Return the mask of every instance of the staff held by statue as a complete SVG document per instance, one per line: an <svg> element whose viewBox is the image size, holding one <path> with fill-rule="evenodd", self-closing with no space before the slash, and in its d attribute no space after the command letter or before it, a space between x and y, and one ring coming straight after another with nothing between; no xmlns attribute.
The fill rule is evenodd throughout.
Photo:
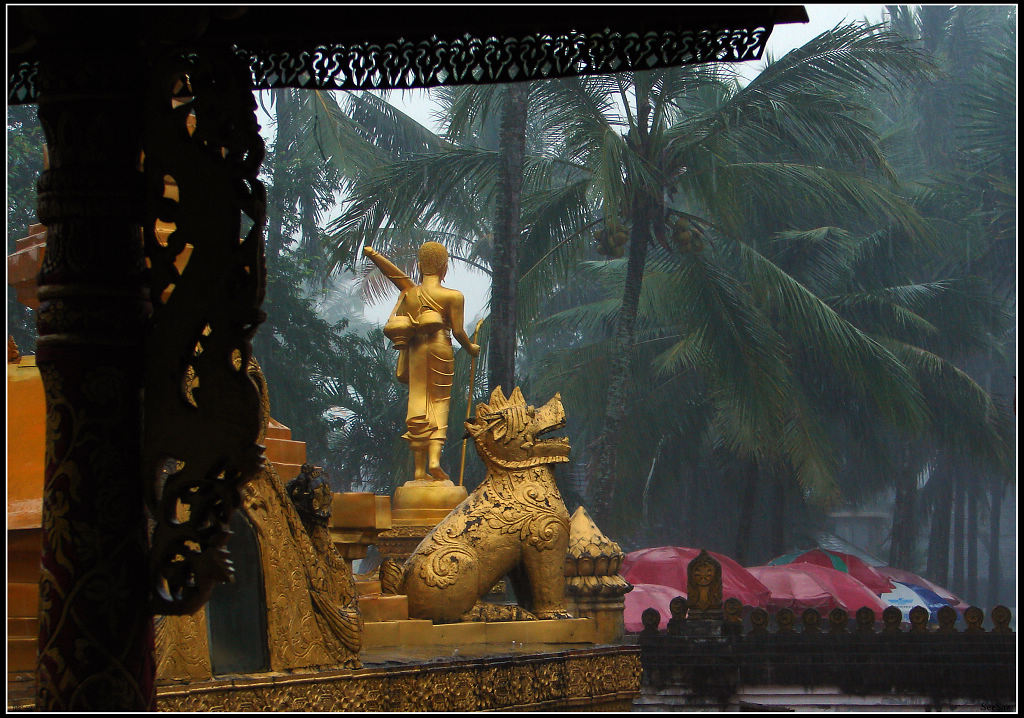
<svg viewBox="0 0 1024 718"><path fill-rule="evenodd" d="M473 401L473 393L476 363L477 355L472 355L469 377L466 422L470 421ZM466 451L468 439L468 434L463 438L461 455L460 472L458 485L463 486ZM482 319L477 322L472 340L475 345L477 342L480 329L483 323Z"/></svg>

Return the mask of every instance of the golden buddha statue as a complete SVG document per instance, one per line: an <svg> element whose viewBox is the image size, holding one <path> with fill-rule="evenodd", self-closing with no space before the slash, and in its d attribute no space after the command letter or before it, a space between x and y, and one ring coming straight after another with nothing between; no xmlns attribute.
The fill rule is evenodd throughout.
<svg viewBox="0 0 1024 718"><path fill-rule="evenodd" d="M440 458L447 431L454 363L452 334L473 357L479 355L480 347L471 341L464 329L464 298L462 292L442 286L448 263L448 252L441 243L427 242L420 247L418 258L421 281L418 285L384 256L367 246L362 251L401 292L383 331L399 352L396 374L398 379L410 387L404 438L409 442L414 458L414 481L450 481L440 464Z"/></svg>

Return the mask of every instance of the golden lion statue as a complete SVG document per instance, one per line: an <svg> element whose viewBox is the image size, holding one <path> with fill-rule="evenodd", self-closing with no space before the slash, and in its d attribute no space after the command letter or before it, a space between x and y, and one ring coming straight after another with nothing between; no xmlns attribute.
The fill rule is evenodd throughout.
<svg viewBox="0 0 1024 718"><path fill-rule="evenodd" d="M567 462L570 448L567 438L542 439L540 435L565 426L565 413L558 393L541 408L529 407L518 387L506 398L499 386L491 395L489 404L478 404L474 421L464 424L488 470L485 480L427 535L404 564L400 592L408 595L409 617L430 619L437 623L498 617L478 601L508 573L520 605L504 619L533 619L572 618L566 609L564 572L569 534L569 515L555 483L552 464Z"/></svg>

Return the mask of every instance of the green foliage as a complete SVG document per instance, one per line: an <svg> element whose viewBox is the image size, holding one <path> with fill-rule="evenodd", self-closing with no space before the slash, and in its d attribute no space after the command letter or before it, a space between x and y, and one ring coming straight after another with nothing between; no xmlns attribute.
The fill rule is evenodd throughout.
<svg viewBox="0 0 1024 718"><path fill-rule="evenodd" d="M36 213L36 184L43 165L44 136L34 105L16 105L7 107L7 255L13 253L17 239L27 236L29 226L37 222ZM13 288L8 287L7 316L8 334L13 336L22 354L31 354L35 353L36 333L34 312L17 301Z"/></svg>
<svg viewBox="0 0 1024 718"><path fill-rule="evenodd" d="M1000 462L1006 457L991 399L948 358L960 351L990 347L1011 314L991 293L992 283L951 265L958 252L977 268L1015 232L1013 184L994 174L1006 152L1005 96L1009 88L1008 29L985 55L998 69L988 88L952 102L969 117L940 126L960 126L972 186L985 185L983 208L961 197L962 217L941 216L933 208L948 203L951 185L915 159L928 152L927 128L940 128L936 99L917 101L947 79L937 42L915 43L920 34L954 24L963 42L990 42L955 13L926 8L918 15L899 10L892 26L841 25L777 60L745 88L729 67L713 65L532 83L522 199L523 234L518 254L521 383L531 397L563 392L577 458L601 435L615 353L630 355L617 483L627 493L642 485L647 498L707 470L735 489L736 457L753 457L800 486L790 493L824 505L883 488L901 442L954 442L950 427L976 421L975 442L953 443ZM371 96L347 94L331 117L340 136L357 137L374 148L347 165L345 211L328 226L333 266L352 265L364 243L410 265L415 247L428 238L445 243L455 259L486 268L491 255L490 220L497 197L497 119L502 87L447 88L437 94L447 122L445 135L436 137ZM654 245L642 274L632 346L616 345L615 328L623 315L627 260L594 245L616 233L635 236L646 222ZM991 241L973 240L968 255L956 237L966 226L996 228ZM956 82L965 87L980 83L989 70L980 64ZM621 502L624 526L639 519L637 504ZM965 10L990 25L995 13ZM683 242L676 218L688 219Z"/></svg>
<svg viewBox="0 0 1024 718"><path fill-rule="evenodd" d="M272 417L291 428L294 439L306 442L308 461L333 469L333 463L328 456L328 437L335 423L327 413L336 403L335 379L348 369L344 358L351 355L350 345L359 343L359 336L344 332L348 324L344 320L331 325L318 316L315 299L306 288L313 275L308 263L294 253L285 253L267 262L267 290L263 307L268 316L254 338L254 353L267 379Z"/></svg>

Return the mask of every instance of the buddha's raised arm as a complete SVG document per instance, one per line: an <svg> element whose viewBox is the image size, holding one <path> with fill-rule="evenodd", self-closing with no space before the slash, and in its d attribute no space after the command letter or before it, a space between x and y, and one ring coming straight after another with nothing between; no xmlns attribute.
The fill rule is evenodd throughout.
<svg viewBox="0 0 1024 718"><path fill-rule="evenodd" d="M403 272L385 257L369 246L363 247L363 254L372 261L389 280L401 291L406 290L416 285L411 278Z"/></svg>

